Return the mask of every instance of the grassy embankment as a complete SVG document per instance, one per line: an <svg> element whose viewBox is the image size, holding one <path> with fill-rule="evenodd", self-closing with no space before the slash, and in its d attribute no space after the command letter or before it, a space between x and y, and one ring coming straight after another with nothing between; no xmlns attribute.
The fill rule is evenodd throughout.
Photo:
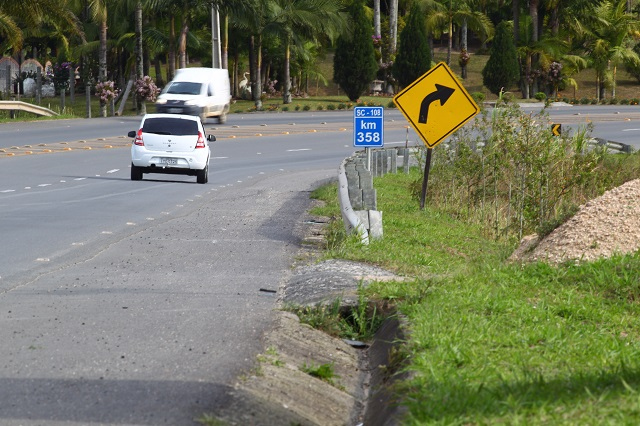
<svg viewBox="0 0 640 426"><path fill-rule="evenodd" d="M568 424L572 425L633 424L640 422L640 304L640 255L627 255L579 265L568 264L555 267L542 263L523 265L506 263L505 259L514 248L513 240L487 238L487 229L458 220L434 206L419 211L419 201L407 190L422 174L416 168L408 175L400 173L375 179L379 208L384 213L384 238L364 247L347 239L332 247L328 255L376 264L417 279L407 282L375 283L366 289L368 298L393 302L408 319L411 334L399 355L408 358L414 377L396 390L410 410L409 424ZM339 217L335 187L325 187L316 192L316 197L327 201L327 206L316 213Z"/></svg>
<svg viewBox="0 0 640 426"><path fill-rule="evenodd" d="M479 142L472 138L481 131L457 135L457 147L436 146L425 211L420 211L418 195L423 171L415 167L410 174L390 174L374 180L379 208L383 213L384 237L365 246L343 235L335 185L318 189L314 195L327 203L315 213L336 218L329 231L327 256L375 264L412 278L408 281L372 284L364 290L367 297L379 304L393 303L408 320L410 336L395 357L407 360L414 376L397 389L398 395L411 411L407 424L567 424L572 425L640 423L640 304L640 253L578 264L571 262L554 267L546 263L518 264L506 261L518 242L520 219L530 222L524 226L525 235L557 219L548 206L577 205L629 179L640 177L640 155L612 155L605 152L583 151L585 134L554 139L547 128L535 124L544 121L519 112L516 106L503 116L488 114L489 121L476 120L477 126L492 126L494 137L481 152L462 148Z"/></svg>

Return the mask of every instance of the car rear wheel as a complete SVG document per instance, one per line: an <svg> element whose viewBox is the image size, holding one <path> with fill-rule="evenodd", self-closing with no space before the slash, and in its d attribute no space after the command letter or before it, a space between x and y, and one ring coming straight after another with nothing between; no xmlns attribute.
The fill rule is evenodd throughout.
<svg viewBox="0 0 640 426"><path fill-rule="evenodd" d="M143 176L143 173L141 168L131 164L131 180L136 181L138 180L142 180Z"/></svg>
<svg viewBox="0 0 640 426"><path fill-rule="evenodd" d="M227 119L227 114L223 112L218 117L218 123L221 124L225 124Z"/></svg>
<svg viewBox="0 0 640 426"><path fill-rule="evenodd" d="M206 184L208 181L208 164L204 169L200 170L197 171L197 183L202 184Z"/></svg>

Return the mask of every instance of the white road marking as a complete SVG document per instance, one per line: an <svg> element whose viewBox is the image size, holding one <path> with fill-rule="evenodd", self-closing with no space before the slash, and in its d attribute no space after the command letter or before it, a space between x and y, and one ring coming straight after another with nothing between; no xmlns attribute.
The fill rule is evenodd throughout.
<svg viewBox="0 0 640 426"><path fill-rule="evenodd" d="M84 180L87 178L76 178L73 180L79 181Z"/></svg>
<svg viewBox="0 0 640 426"><path fill-rule="evenodd" d="M294 152L305 151L309 151L312 149L290 149L286 151L289 152Z"/></svg>
<svg viewBox="0 0 640 426"><path fill-rule="evenodd" d="M0 191L0 193L6 193L15 192L15 190L11 190L13 189L9 190L6 190Z"/></svg>
<svg viewBox="0 0 640 426"><path fill-rule="evenodd" d="M121 169L113 169L108 171L105 173L111 174L119 171Z"/></svg>
<svg viewBox="0 0 640 426"><path fill-rule="evenodd" d="M53 185L51 184L40 184L37 186L41 187L45 187Z"/></svg>
<svg viewBox="0 0 640 426"><path fill-rule="evenodd" d="M623 132L628 131L640 131L640 129L624 129L622 130Z"/></svg>
<svg viewBox="0 0 640 426"><path fill-rule="evenodd" d="M230 157L213 157L210 159L227 159Z"/></svg>

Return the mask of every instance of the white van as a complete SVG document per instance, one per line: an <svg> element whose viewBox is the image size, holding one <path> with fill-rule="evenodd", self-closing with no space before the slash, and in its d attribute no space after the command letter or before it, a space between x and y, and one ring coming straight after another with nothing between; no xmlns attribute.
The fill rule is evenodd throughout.
<svg viewBox="0 0 640 426"><path fill-rule="evenodd" d="M217 117L219 124L224 123L229 109L231 97L228 70L217 68L183 68L177 70L174 79L166 85L159 96L156 105L156 112L161 113L192 115L200 116L202 123L209 117Z"/></svg>

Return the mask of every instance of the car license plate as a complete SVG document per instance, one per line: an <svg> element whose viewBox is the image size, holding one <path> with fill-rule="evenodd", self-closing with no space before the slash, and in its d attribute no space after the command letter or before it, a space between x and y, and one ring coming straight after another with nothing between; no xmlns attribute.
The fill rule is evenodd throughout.
<svg viewBox="0 0 640 426"><path fill-rule="evenodd" d="M169 108L168 111L170 113L181 113L182 111L182 109L180 108Z"/></svg>
<svg viewBox="0 0 640 426"><path fill-rule="evenodd" d="M178 160L174 158L160 158L160 164L174 165L178 164Z"/></svg>

